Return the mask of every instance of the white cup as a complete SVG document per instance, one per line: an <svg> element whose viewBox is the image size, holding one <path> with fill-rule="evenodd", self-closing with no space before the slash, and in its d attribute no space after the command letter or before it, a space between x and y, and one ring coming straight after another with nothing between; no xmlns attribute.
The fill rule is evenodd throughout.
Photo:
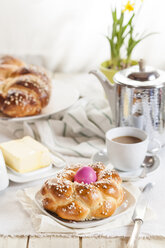
<svg viewBox="0 0 165 248"><path fill-rule="evenodd" d="M143 162L147 152L147 149L149 140L148 136L144 131L137 128L131 127L118 127L110 130L106 133L106 139L107 151L110 163L117 169L121 170L122 171L128 171L135 170L139 168ZM115 141L111 140L113 139L122 136L131 136L136 137L143 140L137 143L127 144L119 143Z"/></svg>
<svg viewBox="0 0 165 248"><path fill-rule="evenodd" d="M7 172L5 163L2 152L1 151L0 149L0 191L3 190L8 187L9 181L8 175Z"/></svg>

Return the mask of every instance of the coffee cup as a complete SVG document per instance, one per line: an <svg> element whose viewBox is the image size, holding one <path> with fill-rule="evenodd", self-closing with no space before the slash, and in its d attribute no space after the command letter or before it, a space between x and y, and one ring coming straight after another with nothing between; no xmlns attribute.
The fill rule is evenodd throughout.
<svg viewBox="0 0 165 248"><path fill-rule="evenodd" d="M136 170L140 167L143 162L147 152L148 142L149 144L149 138L147 134L142 130L137 128L131 127L119 127L109 130L106 134L106 140L107 152L109 159L110 163L117 169L123 171L129 171Z"/></svg>

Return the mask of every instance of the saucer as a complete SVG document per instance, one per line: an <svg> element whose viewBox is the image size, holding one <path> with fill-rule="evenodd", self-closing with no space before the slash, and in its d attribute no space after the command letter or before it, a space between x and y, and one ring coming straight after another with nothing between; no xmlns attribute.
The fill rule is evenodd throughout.
<svg viewBox="0 0 165 248"><path fill-rule="evenodd" d="M123 171L121 171L117 169L111 164L110 164L106 149L103 149L94 154L92 159L94 163L97 162L101 162L105 164L105 166L110 167L110 169L114 168L119 174L123 180L135 180L139 179L140 176L144 168L144 167L141 166L139 169L127 172ZM160 160L158 156L156 155L154 155L153 158L153 163L150 167L146 167L146 176L156 171L160 165Z"/></svg>

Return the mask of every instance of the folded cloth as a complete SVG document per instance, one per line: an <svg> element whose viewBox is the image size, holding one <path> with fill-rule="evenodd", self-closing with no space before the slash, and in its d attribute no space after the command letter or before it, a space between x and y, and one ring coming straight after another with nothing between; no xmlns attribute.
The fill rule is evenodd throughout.
<svg viewBox="0 0 165 248"><path fill-rule="evenodd" d="M125 226L131 224L132 220L132 216L135 205L127 212L118 218L115 219L107 224L106 224L96 227L81 229L75 229L63 226L51 218L45 215L40 211L35 203L34 198L36 193L41 187L42 186L37 187L29 188L22 190L17 191L17 197L18 201L22 204L23 208L27 211L30 216L31 220L34 230L38 233L50 233L63 234L67 233L75 235L81 235L81 236L90 234L93 235L98 235L102 232L109 234L112 238L113 234L114 229L117 228ZM140 193L140 192L139 188L130 183L125 183L124 186L133 196L137 199ZM152 210L148 207L147 210L145 218L147 220L151 219L154 215Z"/></svg>
<svg viewBox="0 0 165 248"><path fill-rule="evenodd" d="M105 132L112 127L112 123L110 110L107 103L105 99L90 99L84 98L79 100L76 104L67 111L64 114L60 120L55 120L51 119L47 121L43 120L39 120L35 122L35 126L39 134L41 141L51 149L53 149L65 155L75 156L82 157L86 157L91 158L92 154L99 150L104 148Z"/></svg>
<svg viewBox="0 0 165 248"><path fill-rule="evenodd" d="M7 129L14 137L19 138L26 135L29 135L40 141L44 144L53 152L58 152L65 155L90 158L95 152L104 148L105 142L105 132L113 127L110 109L105 98L82 98L76 102L73 106L61 114L57 116L52 117L48 120L42 119L30 123L24 122L23 124L19 122L17 123L8 123ZM6 123L0 123L1 128L6 127Z"/></svg>

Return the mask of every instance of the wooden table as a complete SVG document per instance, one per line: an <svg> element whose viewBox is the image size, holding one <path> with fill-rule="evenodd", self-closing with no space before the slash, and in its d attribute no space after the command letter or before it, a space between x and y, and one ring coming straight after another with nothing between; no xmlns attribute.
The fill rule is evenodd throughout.
<svg viewBox="0 0 165 248"><path fill-rule="evenodd" d="M125 248L128 239L126 238L72 238L50 237L33 237L27 236L29 237L0 237L0 248L40 248L44 247L53 248L63 248L61 247L70 248L111 248ZM161 248L165 247L165 238L154 238L150 239L140 239L138 248Z"/></svg>

